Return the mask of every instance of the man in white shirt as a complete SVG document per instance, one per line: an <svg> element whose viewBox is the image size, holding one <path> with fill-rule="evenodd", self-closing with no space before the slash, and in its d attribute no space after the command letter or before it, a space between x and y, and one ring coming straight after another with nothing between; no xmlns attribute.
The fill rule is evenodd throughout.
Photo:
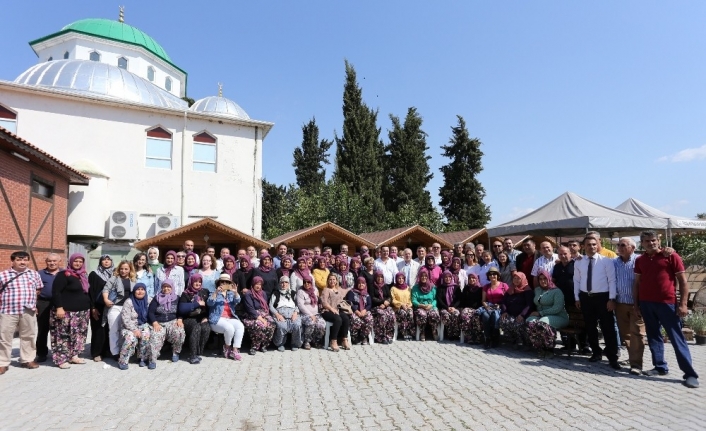
<svg viewBox="0 0 706 431"><path fill-rule="evenodd" d="M398 255L398 247L396 246L391 246L390 249L390 258L392 258L397 263L404 261L402 257Z"/></svg>
<svg viewBox="0 0 706 431"><path fill-rule="evenodd" d="M586 332L593 354L589 360L591 362L599 362L604 354L607 357L612 368L617 370L621 369L618 360L618 346L614 314L616 294L617 296L615 267L613 260L598 254L598 242L592 235L584 238L585 257L574 262L574 297L577 308L582 311L584 317ZM602 351L599 345L597 325L599 320L606 348Z"/></svg>
<svg viewBox="0 0 706 431"><path fill-rule="evenodd" d="M220 255L219 260L218 258L216 262L217 264L217 271L221 271L224 265L223 261L223 257L227 255L230 255L230 249L226 247L222 247L220 251Z"/></svg>
<svg viewBox="0 0 706 431"><path fill-rule="evenodd" d="M441 248L440 244L435 242L436 243L433 243L431 248L432 250L432 254L435 258L435 263L438 265L442 263L441 254Z"/></svg>
<svg viewBox="0 0 706 431"><path fill-rule="evenodd" d="M541 256L535 260L531 274L533 276L534 286L539 286L538 279L539 270L543 269L551 275L555 264L558 259L558 255L553 252L552 246L550 242L546 241L540 244Z"/></svg>
<svg viewBox="0 0 706 431"><path fill-rule="evenodd" d="M251 262L252 267L255 268L259 267L260 260L257 256L257 252L254 246L253 247L252 245L247 247L247 254Z"/></svg>
<svg viewBox="0 0 706 431"><path fill-rule="evenodd" d="M389 257L389 246L382 246L380 249L380 258L376 259L375 264L375 268L383 273L384 279L385 284L392 284L394 276L398 269L395 261Z"/></svg>
<svg viewBox="0 0 706 431"><path fill-rule="evenodd" d="M421 245L417 247L417 257L415 260L420 266L424 266L425 264L425 257L427 253L426 247L425 247Z"/></svg>
<svg viewBox="0 0 706 431"><path fill-rule="evenodd" d="M413 286L416 282L417 274L420 267L419 263L412 259L412 250L408 248L403 250L403 260L397 263L398 271L405 275L406 282L409 286Z"/></svg>
<svg viewBox="0 0 706 431"><path fill-rule="evenodd" d="M277 254L278 255L273 258L273 263L274 269L279 269L281 266L281 260L286 257L288 249L288 247L286 243L282 243L278 245L277 250Z"/></svg>

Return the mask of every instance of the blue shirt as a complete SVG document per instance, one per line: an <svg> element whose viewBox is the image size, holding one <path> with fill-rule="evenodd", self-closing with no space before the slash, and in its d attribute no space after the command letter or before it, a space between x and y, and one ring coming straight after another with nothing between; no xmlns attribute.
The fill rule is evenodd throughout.
<svg viewBox="0 0 706 431"><path fill-rule="evenodd" d="M628 261L624 262L620 256L614 259L615 272L616 276L616 292L617 290L616 302L624 304L634 304L634 301L632 293L632 289L635 276L634 270L635 266L635 261L637 256L634 252Z"/></svg>
<svg viewBox="0 0 706 431"><path fill-rule="evenodd" d="M42 281L43 285L38 298L45 300L51 300L52 296L53 283L57 274L64 269L59 269L56 274L51 274L46 268L39 271L38 272Z"/></svg>

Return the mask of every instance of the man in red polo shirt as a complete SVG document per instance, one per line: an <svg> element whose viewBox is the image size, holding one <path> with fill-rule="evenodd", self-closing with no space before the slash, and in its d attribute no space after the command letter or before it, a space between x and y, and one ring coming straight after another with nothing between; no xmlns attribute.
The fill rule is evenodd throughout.
<svg viewBox="0 0 706 431"><path fill-rule="evenodd" d="M644 322L654 368L643 373L649 376L668 375L668 366L664 358L664 345L660 327L664 328L673 346L679 367L684 373L684 383L687 387L694 388L699 387L698 376L693 367L690 352L685 338L682 333L681 318L688 314L687 303L689 291L683 263L679 255L675 252L667 256L662 252L657 234L653 231L645 231L640 234L641 245L646 252L635 260L635 280L633 286L634 305L637 313L642 315ZM678 281L680 292L680 302L677 307L675 285Z"/></svg>

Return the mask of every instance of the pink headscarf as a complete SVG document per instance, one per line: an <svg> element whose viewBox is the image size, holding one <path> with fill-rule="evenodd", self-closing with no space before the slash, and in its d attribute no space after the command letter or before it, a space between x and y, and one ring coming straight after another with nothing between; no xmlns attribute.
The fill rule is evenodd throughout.
<svg viewBox="0 0 706 431"><path fill-rule="evenodd" d="M539 271L537 276L538 278L543 275L545 276L548 282L548 290L553 289L558 287L553 283L551 275L547 270L541 269Z"/></svg>
<svg viewBox="0 0 706 431"><path fill-rule="evenodd" d="M73 276L79 278L83 289L84 293L88 293L89 285L87 274L85 268L85 258L82 254L78 253L73 253L69 258L68 265L65 271L65 276ZM81 267L77 271L73 267L73 262L77 259L82 259L83 263Z"/></svg>

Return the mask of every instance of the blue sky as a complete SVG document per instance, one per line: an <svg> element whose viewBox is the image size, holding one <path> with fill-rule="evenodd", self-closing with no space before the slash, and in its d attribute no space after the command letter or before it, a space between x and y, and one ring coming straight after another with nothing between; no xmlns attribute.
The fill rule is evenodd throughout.
<svg viewBox="0 0 706 431"><path fill-rule="evenodd" d="M283 184L295 181L290 155L301 141L301 125L315 116L323 137L330 138L342 127L341 101L345 58L355 66L366 102L380 111L379 120L386 141L390 112L403 118L409 106L415 106L424 119L434 177L428 186L436 202L442 179L439 167L446 163L439 147L447 143L457 114L464 116L471 134L483 141L484 170L481 176L495 225L539 207L567 190L603 204L615 207L630 196L676 215L692 216L706 210L706 25L706 3L694 1L553 2L391 1L307 2L153 1L120 0L125 6L126 22L143 30L161 43L176 64L189 73L188 96L196 98L217 94L217 82L224 82L224 95L238 102L253 118L276 123L265 141L263 168L267 180ZM0 79L11 80L38 60L26 42L49 34L74 21L88 17L118 19L118 3L76 0L69 2L42 1L10 2L2 7L0 47Z"/></svg>

